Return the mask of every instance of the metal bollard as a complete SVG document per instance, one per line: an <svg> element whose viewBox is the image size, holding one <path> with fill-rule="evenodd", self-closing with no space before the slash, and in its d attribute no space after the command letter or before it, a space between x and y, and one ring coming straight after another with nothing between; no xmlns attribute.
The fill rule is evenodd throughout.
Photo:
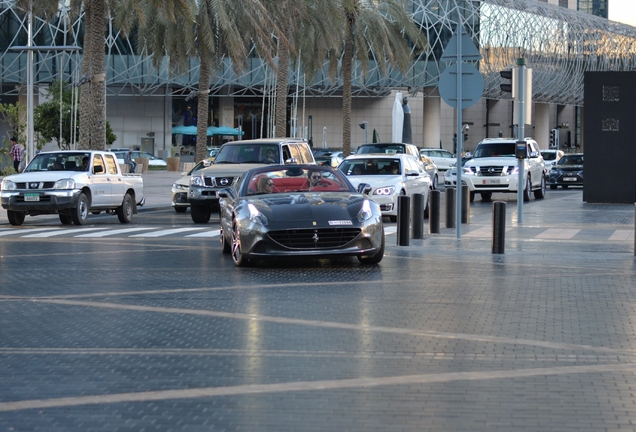
<svg viewBox="0 0 636 432"><path fill-rule="evenodd" d="M412 229L412 239L424 239L424 194L413 194L412 219L413 226Z"/></svg>
<svg viewBox="0 0 636 432"><path fill-rule="evenodd" d="M397 246L409 246L410 222L410 197L404 195L398 196L397 239Z"/></svg>
<svg viewBox="0 0 636 432"><path fill-rule="evenodd" d="M493 221L492 244L492 254L505 254L505 233L506 211L506 203L504 202L497 201L493 203Z"/></svg>
<svg viewBox="0 0 636 432"><path fill-rule="evenodd" d="M635 227L634 234L635 232L634 239L634 256L636 256L636 202L635 204Z"/></svg>
<svg viewBox="0 0 636 432"><path fill-rule="evenodd" d="M470 193L469 189L467 185L462 185L461 191L462 195L462 205L461 224L470 224Z"/></svg>
<svg viewBox="0 0 636 432"><path fill-rule="evenodd" d="M440 233L440 212L441 192L438 190L434 190L429 193L429 233Z"/></svg>
<svg viewBox="0 0 636 432"><path fill-rule="evenodd" d="M446 202L446 228L456 228L456 187L448 187L445 192Z"/></svg>

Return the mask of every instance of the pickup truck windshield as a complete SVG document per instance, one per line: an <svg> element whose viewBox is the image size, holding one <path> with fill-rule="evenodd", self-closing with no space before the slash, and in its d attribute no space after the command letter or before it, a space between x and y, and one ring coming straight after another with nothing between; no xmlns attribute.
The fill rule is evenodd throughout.
<svg viewBox="0 0 636 432"><path fill-rule="evenodd" d="M88 170L90 159L90 153L82 152L63 152L58 153L53 152L49 153L45 153L37 154L27 167L24 172L57 171L75 171L79 172Z"/></svg>
<svg viewBox="0 0 636 432"><path fill-rule="evenodd" d="M473 158L500 157L515 157L516 151L516 143L483 143L478 145L473 155Z"/></svg>

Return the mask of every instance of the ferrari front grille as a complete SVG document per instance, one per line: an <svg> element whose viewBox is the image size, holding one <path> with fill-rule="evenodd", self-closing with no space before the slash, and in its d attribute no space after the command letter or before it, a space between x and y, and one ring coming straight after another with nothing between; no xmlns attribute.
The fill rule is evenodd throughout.
<svg viewBox="0 0 636 432"><path fill-rule="evenodd" d="M358 236L360 232L360 228L325 228L321 229L296 229L272 231L268 233L269 237L274 241L287 248L299 250L328 249L341 247L350 242Z"/></svg>

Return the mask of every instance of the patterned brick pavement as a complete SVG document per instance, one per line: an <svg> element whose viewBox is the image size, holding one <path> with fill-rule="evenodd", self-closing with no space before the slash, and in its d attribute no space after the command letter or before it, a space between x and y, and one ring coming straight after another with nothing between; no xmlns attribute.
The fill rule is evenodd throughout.
<svg viewBox="0 0 636 432"><path fill-rule="evenodd" d="M459 241L451 228L402 248L390 245L380 266L362 267L354 260L308 262L292 260L237 270L213 238L151 238L0 237L0 430L67 431L288 431L418 431L422 430L499 431L636 430L636 261L630 236L613 241L580 232L634 230L634 205L597 206L580 203L580 191L559 192L524 206L524 226L515 225L515 201L509 201L508 227L512 229L504 255L491 255L489 238L469 233L488 230L490 203L475 202L467 232ZM537 239L536 235L552 229L556 235ZM567 230L581 230L565 241Z"/></svg>

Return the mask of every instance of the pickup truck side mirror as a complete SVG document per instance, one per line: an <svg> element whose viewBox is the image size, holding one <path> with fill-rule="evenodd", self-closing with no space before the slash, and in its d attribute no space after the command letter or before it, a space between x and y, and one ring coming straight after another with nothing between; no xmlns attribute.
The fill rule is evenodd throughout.
<svg viewBox="0 0 636 432"><path fill-rule="evenodd" d="M103 166L99 165L93 167L93 172L94 174L98 174L104 172L104 170Z"/></svg>

